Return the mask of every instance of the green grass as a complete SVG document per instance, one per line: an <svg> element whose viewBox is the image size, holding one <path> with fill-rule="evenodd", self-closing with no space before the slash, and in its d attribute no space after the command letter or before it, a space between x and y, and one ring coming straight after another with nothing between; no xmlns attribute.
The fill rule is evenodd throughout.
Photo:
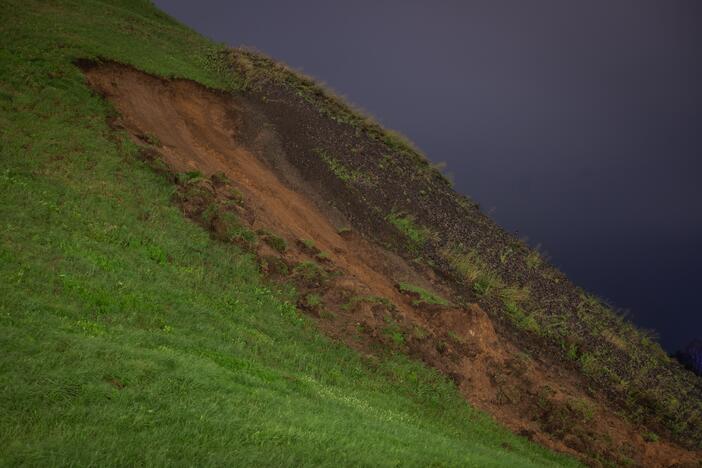
<svg viewBox="0 0 702 468"><path fill-rule="evenodd" d="M274 290L262 281L255 260L234 245L214 241L202 228L186 220L172 202L174 186L137 159L133 145L107 127L106 118L114 111L89 90L73 60L84 57L102 57L125 62L157 75L186 77L223 90L236 86L236 78L223 74L216 56L219 48L142 2L2 1L0 60L0 346L3 351L0 360L0 465L286 465L540 466L575 463L500 429L491 419L468 406L449 382L433 371L398 354L372 361L324 337L295 308L293 290Z"/></svg>
<svg viewBox="0 0 702 468"><path fill-rule="evenodd" d="M404 282L400 282L399 287L400 291L404 293L411 293L418 296L418 299L414 300L413 304L417 306L422 304L446 306L450 306L452 304L447 300L440 296L415 285Z"/></svg>
<svg viewBox="0 0 702 468"><path fill-rule="evenodd" d="M309 250L313 250L317 249L315 241L311 239L301 239L300 242L305 248Z"/></svg>
<svg viewBox="0 0 702 468"><path fill-rule="evenodd" d="M398 231L404 235L407 240L407 247L409 251L415 254L419 253L424 246L431 237L433 233L428 228L418 225L412 215L392 212L386 218Z"/></svg>
<svg viewBox="0 0 702 468"><path fill-rule="evenodd" d="M361 182L367 185L373 185L374 183L369 175L357 170L348 167L333 156L322 150L315 150L315 154L322 159L329 168L332 173L342 181L348 183L352 183Z"/></svg>
<svg viewBox="0 0 702 468"><path fill-rule="evenodd" d="M281 237L274 234L267 230L263 229L258 231L258 234L262 236L263 241L276 251L280 253L284 253L287 249L287 243L285 239Z"/></svg>
<svg viewBox="0 0 702 468"><path fill-rule="evenodd" d="M505 287L504 283L498 275L492 272L490 268L473 252L460 247L445 249L443 253L453 268L458 274L461 279L471 285L473 292L480 296L488 296L500 291Z"/></svg>

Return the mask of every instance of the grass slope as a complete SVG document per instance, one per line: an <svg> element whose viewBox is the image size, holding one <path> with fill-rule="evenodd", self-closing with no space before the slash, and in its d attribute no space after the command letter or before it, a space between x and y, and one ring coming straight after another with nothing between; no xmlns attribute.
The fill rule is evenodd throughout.
<svg viewBox="0 0 702 468"><path fill-rule="evenodd" d="M156 74L187 77L216 88L232 86L213 58L219 48L142 2L4 1L0 2L0 218L0 434L0 464L105 465L168 464L197 465L306 464L534 466L575 464L507 432L463 402L454 387L434 372L399 355L372 361L322 337L292 306L291 291L273 291L261 281L254 261L233 246L218 244L171 205L172 186L134 158L134 148L105 125L111 109L87 89L73 59L99 56L127 63Z"/></svg>

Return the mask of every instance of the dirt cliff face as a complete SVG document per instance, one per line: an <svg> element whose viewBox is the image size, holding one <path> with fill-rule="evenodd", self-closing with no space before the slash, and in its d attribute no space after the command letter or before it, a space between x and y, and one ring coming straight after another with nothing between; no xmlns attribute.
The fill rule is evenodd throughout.
<svg viewBox="0 0 702 468"><path fill-rule="evenodd" d="M90 64L82 64L89 84L113 104L118 113L112 127L125 129L140 147L143 156L177 183L176 201L185 213L225 242L236 242L256 255L271 281L293 283L299 292L299 305L327 334L371 356L391 351L409 354L451 378L470 403L488 412L511 429L556 450L574 455L595 466L607 462L653 466L696 465L702 454L667 440L644 436L651 431L622 417L615 399L584 377L575 365L563 365L561 348L544 346L495 312L503 303L497 298L475 293L481 289L460 279L446 252L466 246L479 246L500 262L507 245L518 255L526 255L512 239L479 213L474 205L455 195L446 181L422 162L388 156L386 144L320 112L314 105L282 87L266 86L247 93L218 93L190 81L161 79L115 63ZM562 288L568 281L555 272L541 290L531 291L533 301L551 297L549 288ZM501 280L525 285L525 267L516 268Z"/></svg>

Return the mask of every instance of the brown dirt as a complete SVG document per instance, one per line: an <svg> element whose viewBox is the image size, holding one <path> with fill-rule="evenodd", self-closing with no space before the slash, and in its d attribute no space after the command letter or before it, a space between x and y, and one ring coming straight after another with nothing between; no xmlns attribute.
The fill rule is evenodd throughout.
<svg viewBox="0 0 702 468"><path fill-rule="evenodd" d="M523 354L512 337L497 330L486 313L476 303L460 307L430 307L413 305L413 298L401 292L395 285L404 280L460 303L452 284L438 278L429 270L402 258L357 231L340 233L338 228L353 225L329 200L329 188L322 190L325 180L307 183L288 161L276 127L248 98L212 91L190 81L160 79L112 62L84 67L89 84L113 104L121 116L112 124L125 128L152 159L164 161L170 172L200 171L205 177L194 181L186 191L181 185L179 202L185 213L208 226L215 235L225 235L221 217L204 217L208 207L214 206L217 213L229 210L250 230L271 233L286 240L288 248L281 253L269 241L252 245L269 277L294 282L300 292L300 308L311 314L325 333L363 352L376 353L389 349L410 354L451 377L467 400L513 430L547 447L576 456L591 465L634 463L643 466L696 466L702 455L666 441L646 442L641 434L645 431L622 418L596 390L589 391L578 373ZM233 187L243 195L243 202L231 203ZM309 271L298 267L308 260L320 267ZM314 248L300 241L314 240Z"/></svg>

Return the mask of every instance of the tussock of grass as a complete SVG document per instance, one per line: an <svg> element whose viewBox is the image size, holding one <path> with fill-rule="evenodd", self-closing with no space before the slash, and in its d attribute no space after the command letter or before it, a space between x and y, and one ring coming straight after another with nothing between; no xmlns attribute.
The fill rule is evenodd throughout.
<svg viewBox="0 0 702 468"><path fill-rule="evenodd" d="M408 249L415 254L420 252L426 243L433 235L429 229L422 226L417 225L413 216L410 215L393 212L386 217L387 221L391 224L407 238Z"/></svg>
<svg viewBox="0 0 702 468"><path fill-rule="evenodd" d="M510 318L519 328L535 333L540 333L540 328L538 323L535 318L529 315L515 302L506 300L504 303L505 310Z"/></svg>
<svg viewBox="0 0 702 468"><path fill-rule="evenodd" d="M305 247L306 248L310 250L315 250L316 248L317 250L315 241L311 239L301 239L300 241Z"/></svg>
<svg viewBox="0 0 702 468"><path fill-rule="evenodd" d="M293 269L293 275L298 278L309 284L314 284L321 285L329 278L329 274L325 271L314 261L307 260L297 264Z"/></svg>
<svg viewBox="0 0 702 468"><path fill-rule="evenodd" d="M470 284L474 292L480 296L488 296L501 291L505 286L501 278L496 274L473 252L460 247L455 247L443 251L444 255L452 266L463 280Z"/></svg>
<svg viewBox="0 0 702 468"><path fill-rule="evenodd" d="M315 150L315 154L322 159L334 175L344 182L351 183L361 182L367 185L375 185L369 174L364 173L350 168L343 164L336 158L325 151L320 149Z"/></svg>
<svg viewBox="0 0 702 468"><path fill-rule="evenodd" d="M262 237L263 241L276 251L280 253L284 253L287 249L287 243L285 239L281 237L276 235L268 230L262 229L257 232Z"/></svg>
<svg viewBox="0 0 702 468"><path fill-rule="evenodd" d="M418 296L418 298L412 301L413 305L418 306L423 304L432 305L449 306L452 304L447 300L440 296L415 285L404 282L400 282L398 286L399 290L404 293L409 293Z"/></svg>
<svg viewBox="0 0 702 468"><path fill-rule="evenodd" d="M406 340L404 332L399 324L393 319L389 316L386 316L385 319L386 325L383 332L390 340L395 347L402 347L405 343Z"/></svg>

